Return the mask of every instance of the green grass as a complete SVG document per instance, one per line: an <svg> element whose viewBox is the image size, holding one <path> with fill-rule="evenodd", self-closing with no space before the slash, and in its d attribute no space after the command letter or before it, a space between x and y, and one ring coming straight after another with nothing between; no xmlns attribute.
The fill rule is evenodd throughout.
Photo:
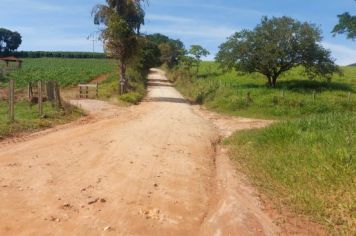
<svg viewBox="0 0 356 236"><path fill-rule="evenodd" d="M279 199L297 213L311 216L313 220L328 226L331 232L338 235L349 235L356 232L356 164L355 160L356 156L356 113L330 113L321 115L313 115L309 117L275 124L265 129L239 132L230 137L226 142L230 146L233 159L242 165L241 169L253 177L254 182L269 194L270 198Z"/></svg>
<svg viewBox="0 0 356 236"><path fill-rule="evenodd" d="M236 133L225 142L230 148L230 155L240 169L248 175L261 190L269 196L277 207L286 207L296 214L301 214L325 226L332 235L354 235L356 231L356 165L355 161L356 153L355 137L356 133L356 67L343 67L344 75L340 76L335 76L331 82L320 80L310 80L300 74L301 68L295 69L284 75L279 79L276 88L266 88L266 78L259 74L253 74L247 75L234 72L222 72L216 63L204 62L198 76L190 76L185 70L174 70L169 73L170 79L176 82L177 89L189 99L210 109L222 113L247 117L274 119L279 121L266 129L244 131Z"/></svg>
<svg viewBox="0 0 356 236"><path fill-rule="evenodd" d="M45 81L52 80L56 81L63 87L75 85L88 82L97 77L103 74L115 71L116 67L114 61L102 59L76 59L54 58L38 58L36 59L24 59L23 65L21 70L15 71L10 74L10 77L15 78L17 87L25 87L29 81L36 81L41 80Z"/></svg>
<svg viewBox="0 0 356 236"><path fill-rule="evenodd" d="M117 98L120 103L133 104L137 104L143 99L146 94L146 88L145 84L146 80L145 75L137 72L131 69L127 70L127 78L129 78L129 88L127 93L121 96L118 96L118 81L119 75L116 73L110 76L107 80L100 84L99 91L99 97L102 99L107 100L113 97L117 97Z"/></svg>
<svg viewBox="0 0 356 236"><path fill-rule="evenodd" d="M51 127L55 125L67 123L76 119L80 117L82 114L79 109L69 106L65 106L65 110L58 110L52 107L51 103L44 103L44 113L46 116L46 118L40 118L38 113L37 106L31 107L28 101L22 101L16 102L15 107L15 123L9 123L8 121L7 112L8 106L7 102L0 101L0 140L4 138L8 137L17 133L27 132L31 132L42 129Z"/></svg>
<svg viewBox="0 0 356 236"><path fill-rule="evenodd" d="M200 103L213 110L229 114L249 117L279 119L280 118L293 118L302 117L306 115L327 113L333 111L356 111L356 69L351 67L344 68L346 74L342 77L335 77L332 82L316 80L312 81L300 75L298 69L292 71L286 74L279 80L276 88L272 89L266 87L266 81L264 77L258 74L244 75L234 72L222 73L215 63L206 62L202 64L198 78L194 78L190 79L186 76L182 76L171 74L171 77L179 78L176 81L177 88L187 97L195 102Z"/></svg>

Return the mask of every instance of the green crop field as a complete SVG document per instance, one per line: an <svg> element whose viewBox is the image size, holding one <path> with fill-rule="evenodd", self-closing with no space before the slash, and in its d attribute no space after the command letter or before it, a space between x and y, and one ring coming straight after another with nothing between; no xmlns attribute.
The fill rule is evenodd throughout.
<svg viewBox="0 0 356 236"><path fill-rule="evenodd" d="M48 101L44 105L44 109L45 119L39 118L37 106L33 106L28 102L24 92L28 82L34 82L39 80L46 81L55 81L59 83L62 88L88 82L103 74L114 72L116 68L115 64L112 60L100 59L75 59L53 58L40 58L36 59L24 59L22 69L12 72L9 76L0 81L0 89L2 89L3 94L6 93L7 81L10 77L14 78L16 83L16 91L15 95L17 99L15 106L15 122L9 124L7 116L8 105L6 100L0 100L0 139L21 132L26 132L49 127L71 121L81 116L81 112L74 108L66 105L64 109L60 110L56 109Z"/></svg>
<svg viewBox="0 0 356 236"><path fill-rule="evenodd" d="M208 108L220 112L232 115L280 120L266 129L245 131L236 133L224 142L230 147L231 157L237 164L242 171L249 175L256 185L275 203L277 208L287 206L291 211L305 216L324 225L332 235L352 235L356 230L356 218L355 214L356 204L356 142L356 67L343 67L344 75L340 76L335 76L331 82L319 80L310 80L300 74L300 69L296 69L284 75L278 82L276 88L267 88L265 78L258 74L245 75L234 72L222 72L214 62L204 62L197 78L189 79L185 71L174 71L170 73L171 79L176 81L177 88L192 101L203 104Z"/></svg>
<svg viewBox="0 0 356 236"><path fill-rule="evenodd" d="M22 87L26 86L29 81L36 81L40 80L47 81L51 80L56 81L63 87L67 86L76 85L80 83L85 83L103 74L113 72L116 68L115 64L112 60L100 59L75 59L53 58L39 58L37 59L24 59L23 65L22 69L11 73L10 76L16 79L17 86Z"/></svg>

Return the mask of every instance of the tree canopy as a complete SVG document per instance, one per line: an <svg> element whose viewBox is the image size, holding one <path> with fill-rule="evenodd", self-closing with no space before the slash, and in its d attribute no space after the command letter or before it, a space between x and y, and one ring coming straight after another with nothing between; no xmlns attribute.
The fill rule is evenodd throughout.
<svg viewBox="0 0 356 236"><path fill-rule="evenodd" d="M252 30L243 30L236 33L220 46L220 50L215 58L220 63L222 67L230 69L234 68L239 71L250 73L257 72L266 76L269 86L275 86L280 75L289 70L295 67L301 66L305 67L305 71L311 79L318 76L322 77L331 78L332 74L338 71L338 67L335 64L330 52L322 47L321 42L321 31L316 26L306 22L302 23L289 17L271 18L263 17L261 23Z"/></svg>
<svg viewBox="0 0 356 236"><path fill-rule="evenodd" d="M0 28L0 55L6 55L16 50L21 45L22 41L22 39L21 35L17 32L13 32L9 30L4 28Z"/></svg>
<svg viewBox="0 0 356 236"><path fill-rule="evenodd" d="M332 32L334 35L339 34L346 34L347 38L350 39L356 39L356 16L354 15L355 16L349 15L351 14L347 12L340 15L338 15L339 21L339 22L334 28Z"/></svg>
<svg viewBox="0 0 356 236"><path fill-rule="evenodd" d="M160 60L162 64L166 64L170 67L174 67L172 66L177 65L181 57L186 53L185 51L184 44L179 40L175 40L168 37L164 35L157 33L156 34L148 35L147 38L153 43L157 45L160 51Z"/></svg>
<svg viewBox="0 0 356 236"><path fill-rule="evenodd" d="M206 49L199 45L191 45L191 46L188 53L194 58L194 61L196 65L197 69L197 74L198 74L201 61L201 58L210 55L210 52Z"/></svg>

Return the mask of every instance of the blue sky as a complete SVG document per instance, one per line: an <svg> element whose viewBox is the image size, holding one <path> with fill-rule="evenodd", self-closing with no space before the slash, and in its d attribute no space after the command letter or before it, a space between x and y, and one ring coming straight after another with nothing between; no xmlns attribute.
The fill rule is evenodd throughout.
<svg viewBox="0 0 356 236"><path fill-rule="evenodd" d="M356 62L356 41L347 40L344 36L333 37L330 32L337 21L336 15L345 11L356 14L356 3L352 0L193 0L149 0L149 4L146 8L146 23L142 30L145 33L159 32L174 38L180 38L188 48L192 44L200 44L212 52L211 59L217 51L219 46L226 38L236 31L246 28L251 29L259 22L262 16L291 16L299 20L311 22L320 26L323 32L324 39L323 43L325 47L330 49L338 64L345 65ZM104 0L1 0L0 19L0 26L20 32L23 36L23 43L20 50L53 50L76 51L92 51L92 42L87 40L87 36L96 31L96 27L92 24L91 9L95 4L104 2ZM102 51L101 43L96 43L96 51Z"/></svg>

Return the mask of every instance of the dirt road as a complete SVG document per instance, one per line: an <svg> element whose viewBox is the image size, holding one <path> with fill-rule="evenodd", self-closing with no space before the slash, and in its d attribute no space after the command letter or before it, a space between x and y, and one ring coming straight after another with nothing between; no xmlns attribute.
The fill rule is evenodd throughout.
<svg viewBox="0 0 356 236"><path fill-rule="evenodd" d="M87 124L75 125L34 137L19 143L0 145L0 235L277 235L278 230L271 220L262 210L252 190L244 185L231 166L225 152L215 145L220 137L219 125L226 129L230 121L213 122L215 117L204 118L204 112L197 111L168 83L162 71L155 70L150 76L149 94L145 102L138 106L127 108L119 108L97 101L71 101L79 106L90 111L96 118ZM246 128L264 126L266 122L247 120L241 121Z"/></svg>

